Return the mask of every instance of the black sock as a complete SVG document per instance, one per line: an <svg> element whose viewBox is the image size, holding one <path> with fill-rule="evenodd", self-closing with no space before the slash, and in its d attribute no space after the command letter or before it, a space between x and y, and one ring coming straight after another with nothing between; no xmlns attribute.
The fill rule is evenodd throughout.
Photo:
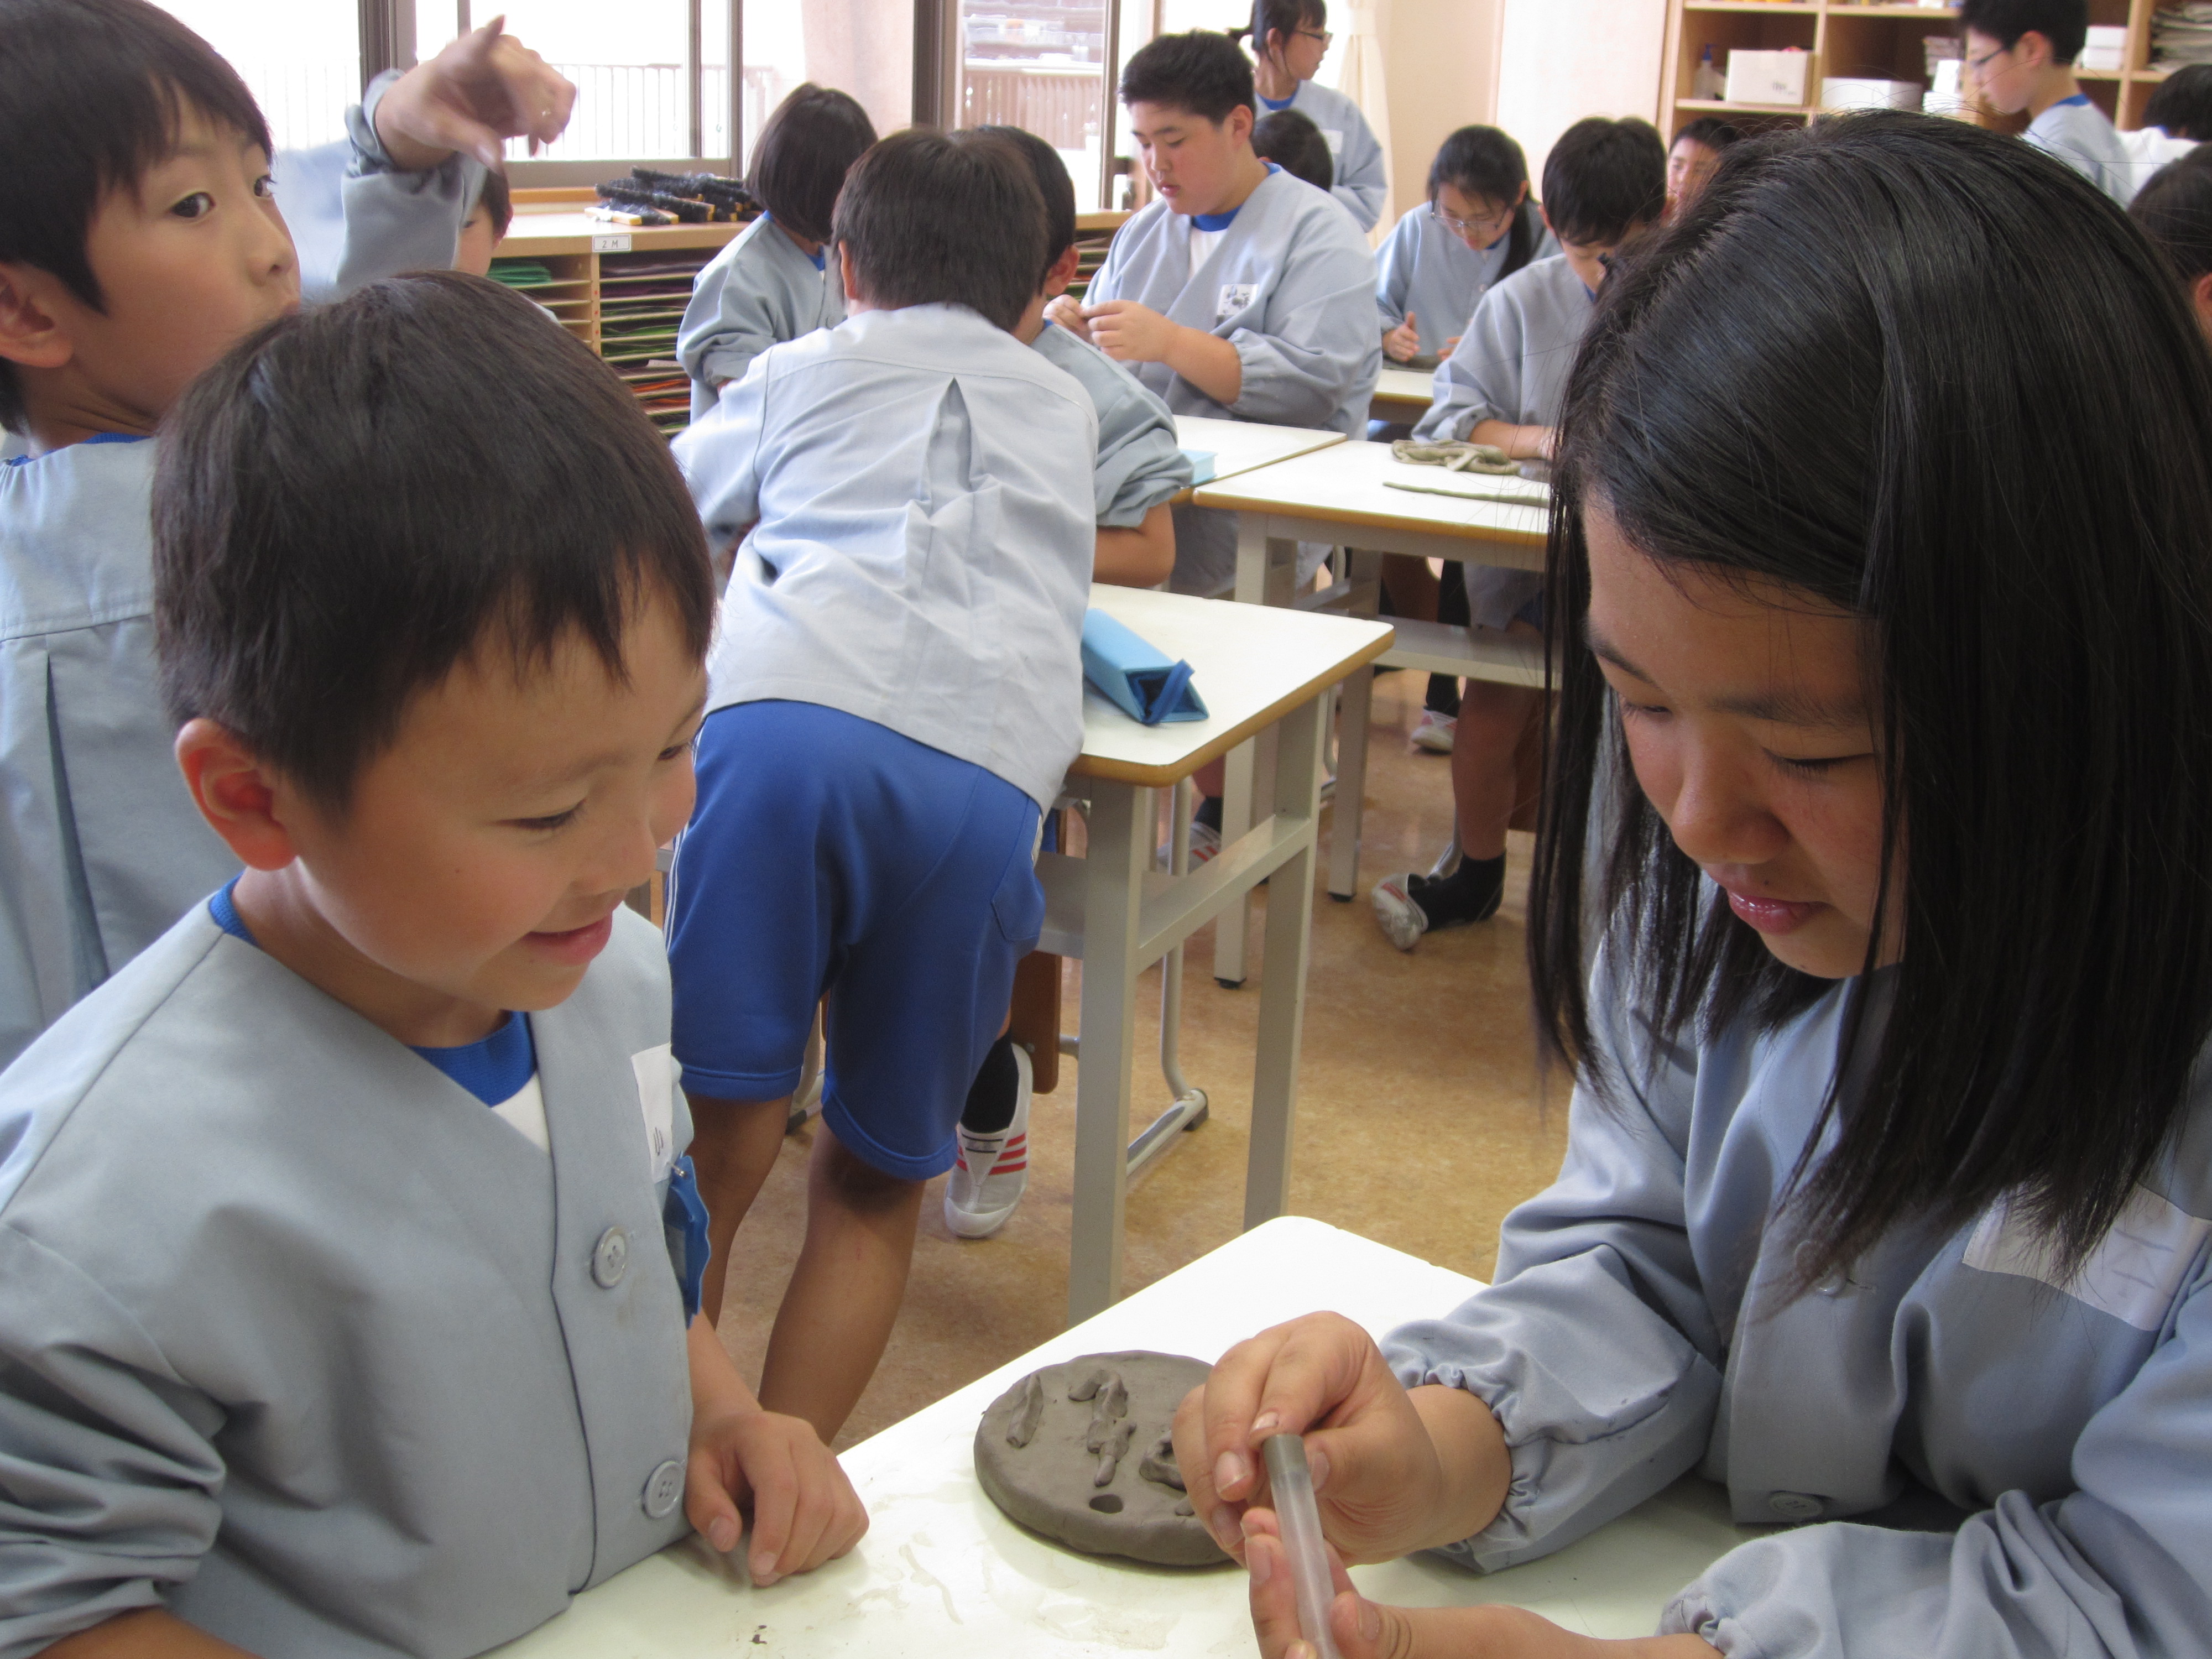
<svg viewBox="0 0 2212 1659"><path fill-rule="evenodd" d="M1424 881L1419 890L1419 901L1433 926L1447 925L1462 920L1483 921L1494 912L1502 897L1506 857L1501 856L1480 861L1462 857L1457 868L1448 877Z"/></svg>
<svg viewBox="0 0 2212 1659"><path fill-rule="evenodd" d="M1003 1131L1011 1125L1018 1108L1019 1080L1011 1036L1002 1036L991 1047L969 1091L961 1120L962 1127L975 1133L989 1134Z"/></svg>
<svg viewBox="0 0 2212 1659"><path fill-rule="evenodd" d="M1192 821L1194 827L1200 825L1212 829L1218 835L1221 828L1223 801L1221 797L1202 797L1194 812Z"/></svg>

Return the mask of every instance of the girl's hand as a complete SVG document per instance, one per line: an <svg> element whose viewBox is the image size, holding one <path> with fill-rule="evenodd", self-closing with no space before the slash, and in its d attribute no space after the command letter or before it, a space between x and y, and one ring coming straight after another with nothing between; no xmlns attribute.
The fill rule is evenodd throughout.
<svg viewBox="0 0 2212 1659"><path fill-rule="evenodd" d="M1088 343L1096 343L1080 305L1072 296L1063 294L1048 301L1045 313L1046 319Z"/></svg>
<svg viewBox="0 0 2212 1659"><path fill-rule="evenodd" d="M1272 1328L1231 1349L1182 1404L1174 1429L1177 1458L1194 1509L1224 1548L1243 1559L1242 1510L1266 1500L1264 1471L1255 1451L1261 1440L1279 1431L1304 1431L1325 1535L1347 1560L1380 1560L1470 1536L1494 1519L1510 1479L1510 1457L1496 1419L1479 1400L1457 1389L1424 1388L1410 1395L1400 1385L1367 1333L1340 1315L1316 1314Z"/></svg>
<svg viewBox="0 0 2212 1659"><path fill-rule="evenodd" d="M750 1510L751 1538L747 1563L755 1585L764 1586L848 1553L867 1529L866 1513L842 1468L806 1421L755 1408L726 1410L694 1419L684 1497L687 1517L716 1550L726 1553L738 1545L740 1510Z"/></svg>
<svg viewBox="0 0 2212 1659"><path fill-rule="evenodd" d="M1395 362L1407 363L1419 355L1420 343L1415 314L1409 311L1403 323L1384 332L1382 343L1384 354Z"/></svg>
<svg viewBox="0 0 2212 1659"><path fill-rule="evenodd" d="M1340 1562L1332 1553L1331 1568L1337 1595L1329 1609L1330 1630L1342 1659L1718 1659L1716 1650L1692 1635L1608 1641L1577 1635L1525 1609L1498 1604L1458 1607L1408 1609L1369 1601L1354 1589ZM1265 1510L1252 1510L1243 1518L1252 1618L1262 1659L1314 1659L1315 1649L1301 1638L1293 1582L1275 1516Z"/></svg>

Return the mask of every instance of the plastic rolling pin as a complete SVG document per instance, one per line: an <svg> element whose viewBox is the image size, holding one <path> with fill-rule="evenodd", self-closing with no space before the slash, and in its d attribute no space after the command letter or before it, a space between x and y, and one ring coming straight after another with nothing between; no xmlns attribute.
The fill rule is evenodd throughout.
<svg viewBox="0 0 2212 1659"><path fill-rule="evenodd" d="M1334 1594L1331 1569L1303 1437L1296 1433L1281 1433L1265 1439L1261 1448L1267 1471L1285 1555L1294 1584L1299 1623L1304 1639L1314 1648L1320 1659L1341 1659L1329 1628L1328 1613Z"/></svg>

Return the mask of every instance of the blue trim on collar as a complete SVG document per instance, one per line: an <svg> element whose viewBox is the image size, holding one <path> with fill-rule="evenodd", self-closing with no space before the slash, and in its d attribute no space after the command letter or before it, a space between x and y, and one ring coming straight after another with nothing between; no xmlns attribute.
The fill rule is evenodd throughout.
<svg viewBox="0 0 2212 1659"><path fill-rule="evenodd" d="M1212 234L1225 230L1231 227L1243 204L1240 204L1238 207L1222 214L1191 216L1191 222L1194 228L1204 233ZM1268 173L1273 174L1283 171L1279 165L1270 161L1263 163Z"/></svg>
<svg viewBox="0 0 2212 1659"><path fill-rule="evenodd" d="M79 441L79 445L88 446L107 444L128 444L149 441L148 434L131 434L114 433L98 433ZM6 465L17 466L27 465L45 457L26 454L7 458ZM64 447L79 447L74 444ZM61 452L54 451L47 453L57 453Z"/></svg>
<svg viewBox="0 0 2212 1659"><path fill-rule="evenodd" d="M2062 107L2070 106L2088 106L2092 101L2085 93L2078 93L2067 98L2057 100L2050 107Z"/></svg>
<svg viewBox="0 0 2212 1659"><path fill-rule="evenodd" d="M211 918L223 932L258 948L258 942L243 921L234 905L234 890L240 878L235 876L206 901Z"/></svg>
<svg viewBox="0 0 2212 1659"><path fill-rule="evenodd" d="M802 256L808 258L818 272L825 271L826 268L826 246L816 253ZM774 223L772 214L763 211L760 216L762 222ZM788 240L789 233L783 233Z"/></svg>
<svg viewBox="0 0 2212 1659"><path fill-rule="evenodd" d="M1291 107L1294 102L1297 95L1295 92L1291 97L1279 100L1267 98L1263 94L1260 96L1260 101L1272 112L1279 112Z"/></svg>

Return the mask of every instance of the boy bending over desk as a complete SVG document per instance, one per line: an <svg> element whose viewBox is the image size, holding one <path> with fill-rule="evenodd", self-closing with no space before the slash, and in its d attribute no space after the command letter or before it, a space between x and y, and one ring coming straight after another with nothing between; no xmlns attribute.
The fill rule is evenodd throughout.
<svg viewBox="0 0 2212 1659"><path fill-rule="evenodd" d="M1026 160L1001 138L915 129L883 140L855 164L837 201L833 237L850 314L840 326L769 348L675 446L714 543L743 539L723 602L699 757L699 812L678 847L668 917L677 1052L700 1128L702 1180L717 1218L706 1306L717 1311L732 1232L776 1160L817 1003L828 998L823 1127L812 1153L805 1239L768 1347L761 1396L834 1437L875 1370L902 1297L925 1182L954 1166L963 1101L1005 1020L1015 966L1041 933L1044 898L1032 866L1039 825L1082 741L1080 635L1093 558L1097 419L1084 387L1014 336L1047 263L1045 211Z"/></svg>
<svg viewBox="0 0 2212 1659"><path fill-rule="evenodd" d="M667 975L657 938L621 903L689 811L713 599L704 541L665 448L615 375L520 296L482 279L445 274L385 281L334 307L270 325L202 378L179 406L155 495L161 672L190 796L244 870L50 1029L0 1079L0 1654L469 1656L519 1636L694 1525L726 1550L749 1504L757 1577L805 1570L849 1547L866 1525L855 1494L810 1427L760 1410L696 1307L706 1232L684 1151L690 1129L669 1058Z"/></svg>

